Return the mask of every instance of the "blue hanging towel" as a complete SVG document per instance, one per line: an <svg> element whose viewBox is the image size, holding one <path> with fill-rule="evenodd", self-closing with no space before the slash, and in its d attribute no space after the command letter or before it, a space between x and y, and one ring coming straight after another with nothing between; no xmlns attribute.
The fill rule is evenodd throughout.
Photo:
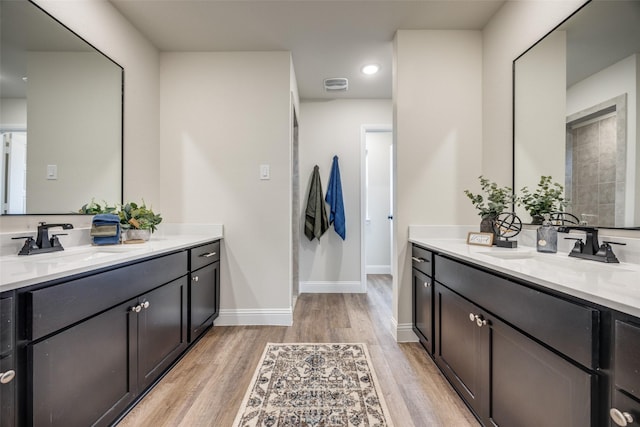
<svg viewBox="0 0 640 427"><path fill-rule="evenodd" d="M325 200L330 206L329 224L333 223L334 229L339 236L345 241L346 236L346 225L342 192L341 180L338 162L338 156L334 156Z"/></svg>

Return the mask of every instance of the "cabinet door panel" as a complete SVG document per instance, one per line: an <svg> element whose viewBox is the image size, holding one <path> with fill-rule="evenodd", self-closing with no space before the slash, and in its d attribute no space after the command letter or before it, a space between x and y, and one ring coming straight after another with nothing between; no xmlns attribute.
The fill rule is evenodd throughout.
<svg viewBox="0 0 640 427"><path fill-rule="evenodd" d="M479 327L475 322L470 320L470 314L481 314L478 308L445 287L436 282L436 293L438 301L438 312L437 331L438 342L436 346L436 361L454 387L467 402L473 411L481 418L486 411L486 389L488 380L487 373L488 362L487 357L489 351L487 347L489 328L485 327Z"/></svg>
<svg viewBox="0 0 640 427"><path fill-rule="evenodd" d="M492 332L491 381L491 419L497 426L520 427L572 427L592 426L591 399L594 377L586 372L508 326L493 319L491 323Z"/></svg>
<svg viewBox="0 0 640 427"><path fill-rule="evenodd" d="M616 386L624 390L640 400L640 327L616 320L615 325L615 382Z"/></svg>
<svg viewBox="0 0 640 427"><path fill-rule="evenodd" d="M183 277L163 286L145 295L140 299L141 303L148 302L149 306L138 313L139 327L139 386L141 390L152 384L173 362L186 347L187 343L186 336L186 326L187 278Z"/></svg>
<svg viewBox="0 0 640 427"><path fill-rule="evenodd" d="M417 330L418 335L420 340L430 354L433 352L432 334L433 326L433 311L432 307L433 297L432 299L433 286L432 279L428 276L413 268L413 276L414 326Z"/></svg>
<svg viewBox="0 0 640 427"><path fill-rule="evenodd" d="M190 342L204 331L208 326L212 324L214 315L217 311L218 301L218 297L217 292L219 288L219 261L191 273L190 290Z"/></svg>
<svg viewBox="0 0 640 427"><path fill-rule="evenodd" d="M0 383L0 427L13 427L15 424L15 389L17 381L17 374L12 381L6 384ZM15 370L16 368L14 363L13 354L9 354L3 357L0 357L0 372L7 372L11 370Z"/></svg>
<svg viewBox="0 0 640 427"><path fill-rule="evenodd" d="M107 425L135 398L136 346L136 319L128 310L130 303L125 303L29 347L28 351L32 373L30 389L33 421L34 426L76 426Z"/></svg>

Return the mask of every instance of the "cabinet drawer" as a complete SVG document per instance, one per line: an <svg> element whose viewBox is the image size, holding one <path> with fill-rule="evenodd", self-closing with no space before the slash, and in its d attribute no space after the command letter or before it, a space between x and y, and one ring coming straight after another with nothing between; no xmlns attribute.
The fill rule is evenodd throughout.
<svg viewBox="0 0 640 427"><path fill-rule="evenodd" d="M143 261L139 263L70 281L57 285L26 293L28 315L26 333L27 339L36 340L58 330L144 293L150 290L187 274L187 252L185 251Z"/></svg>
<svg viewBox="0 0 640 427"><path fill-rule="evenodd" d="M616 320L615 325L615 345L614 349L615 359L614 369L615 375L615 383L617 387L640 399L640 326L637 326Z"/></svg>
<svg viewBox="0 0 640 427"><path fill-rule="evenodd" d="M433 261L433 257L432 252L418 246L414 245L412 247L412 267L431 277L432 275Z"/></svg>
<svg viewBox="0 0 640 427"><path fill-rule="evenodd" d="M9 352L13 349L14 324L13 326L13 310L14 306L12 297L8 297L0 299L0 356Z"/></svg>
<svg viewBox="0 0 640 427"><path fill-rule="evenodd" d="M617 390L613 392L612 407L609 413L611 419L614 420L611 424L612 426L623 425L630 427L640 427L640 402L639 402ZM615 423L614 417L620 421L624 420L628 424L620 423Z"/></svg>
<svg viewBox="0 0 640 427"><path fill-rule="evenodd" d="M437 281L444 284L483 308L585 366L594 369L598 367L598 349L599 311L536 290L523 285L491 274L441 256L436 255L435 260L437 267L435 277Z"/></svg>
<svg viewBox="0 0 640 427"><path fill-rule="evenodd" d="M193 248L190 251L190 270L193 271L204 266L220 260L220 240L212 243Z"/></svg>

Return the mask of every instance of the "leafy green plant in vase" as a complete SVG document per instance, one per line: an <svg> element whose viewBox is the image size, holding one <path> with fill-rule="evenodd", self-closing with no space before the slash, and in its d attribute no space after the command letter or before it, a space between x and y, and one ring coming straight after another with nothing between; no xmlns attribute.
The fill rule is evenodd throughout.
<svg viewBox="0 0 640 427"><path fill-rule="evenodd" d="M117 209L117 205L109 206L107 202L103 200L104 206L98 203L92 198L90 203L83 205L78 211L78 213L83 214L93 215L100 214L116 214Z"/></svg>
<svg viewBox="0 0 640 427"><path fill-rule="evenodd" d="M507 186L501 187L500 186L481 175L479 178L480 184L483 194L475 194L466 189L464 192L471 201L473 205L477 210L482 219L480 226L480 231L493 233L493 222L498 215L506 210L510 211L513 204L517 199L511 188Z"/></svg>
<svg viewBox="0 0 640 427"><path fill-rule="evenodd" d="M520 190L522 194L518 201L518 206L523 206L532 217L532 224L543 224L544 214L549 214L560 211L567 205L567 201L563 198L564 192L564 187L560 184L556 182L552 182L552 176L541 176L540 180L535 191L530 190L525 186Z"/></svg>
<svg viewBox="0 0 640 427"><path fill-rule="evenodd" d="M144 201L139 205L134 202L129 202L123 205L118 213L122 228L126 230L127 240L140 240L144 241L149 240L151 233L157 230L157 225L161 223L162 219L160 214L155 214L152 209L147 207Z"/></svg>

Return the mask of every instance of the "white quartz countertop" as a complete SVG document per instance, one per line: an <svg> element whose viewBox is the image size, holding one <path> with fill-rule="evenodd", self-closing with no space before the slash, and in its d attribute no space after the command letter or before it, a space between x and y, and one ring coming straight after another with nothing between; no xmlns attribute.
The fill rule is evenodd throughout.
<svg viewBox="0 0 640 427"><path fill-rule="evenodd" d="M610 264L570 257L565 253L550 254L537 252L535 248L527 247L513 249L468 245L464 239L409 238L410 242L443 254L528 281L538 285L635 316L640 318L640 265L628 263Z"/></svg>
<svg viewBox="0 0 640 427"><path fill-rule="evenodd" d="M81 245L67 248L63 251L24 256L14 255L6 255L0 256L0 292L27 286L115 265L190 247L205 243L222 238L222 227L218 230L209 230L198 233L153 236L148 242L137 244L127 244L99 246Z"/></svg>

